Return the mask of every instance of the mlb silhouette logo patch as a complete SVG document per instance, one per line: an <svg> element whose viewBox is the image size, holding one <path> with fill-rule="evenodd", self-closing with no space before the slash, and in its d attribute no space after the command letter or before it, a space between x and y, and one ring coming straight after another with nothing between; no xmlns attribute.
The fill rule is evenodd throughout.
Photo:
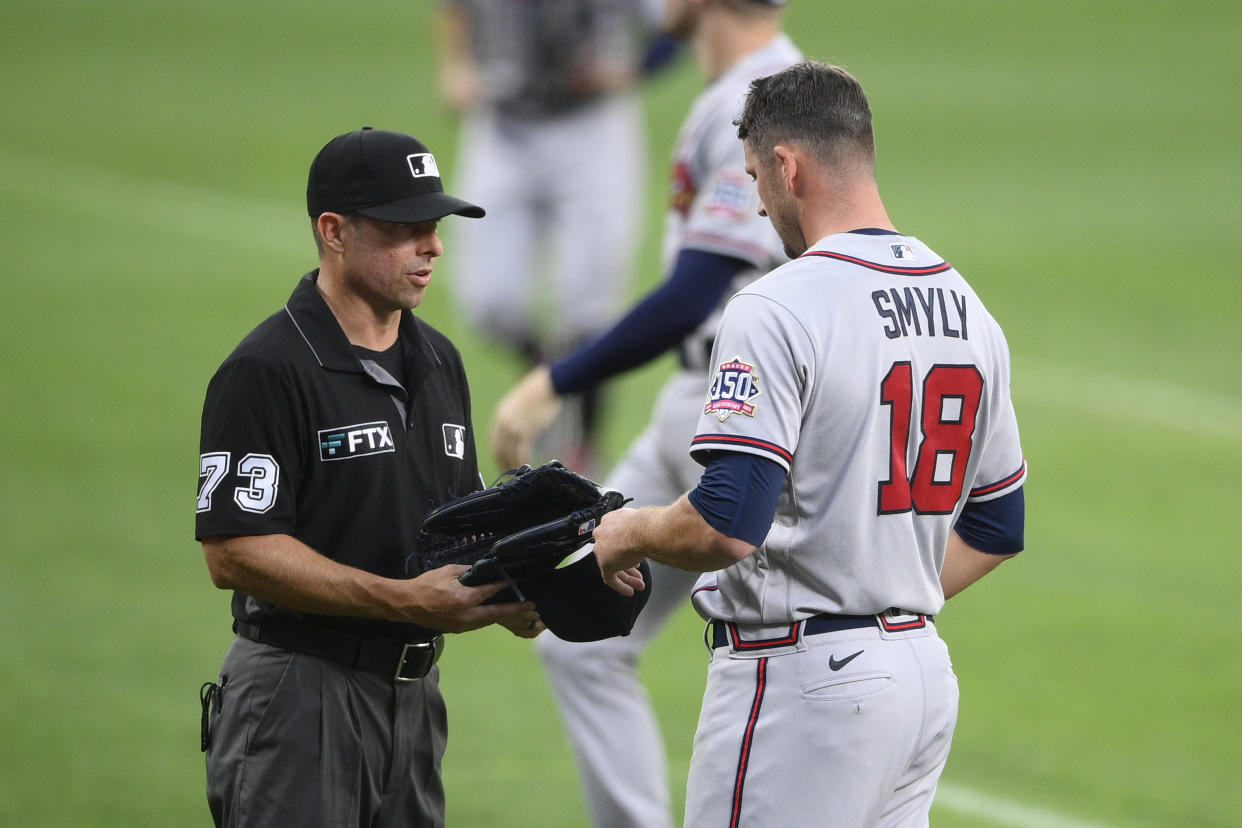
<svg viewBox="0 0 1242 828"><path fill-rule="evenodd" d="M903 261L911 261L916 258L915 253L909 245L902 243L890 245L890 249L894 258Z"/></svg>
<svg viewBox="0 0 1242 828"><path fill-rule="evenodd" d="M463 426L449 423L442 424L444 447L446 455L458 459L464 459L465 443L464 439L465 431Z"/></svg>
<svg viewBox="0 0 1242 828"><path fill-rule="evenodd" d="M407 160L411 173L414 178L428 177L440 177L437 165L432 153L416 153L407 156Z"/></svg>

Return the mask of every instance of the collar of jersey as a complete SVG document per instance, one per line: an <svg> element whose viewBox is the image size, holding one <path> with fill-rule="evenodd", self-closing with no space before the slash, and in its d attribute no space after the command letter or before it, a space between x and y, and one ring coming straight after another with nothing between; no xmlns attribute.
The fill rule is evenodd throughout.
<svg viewBox="0 0 1242 828"><path fill-rule="evenodd" d="M339 324L316 287L319 270L315 269L303 276L286 305L286 310L321 366L328 370L365 373L360 361ZM399 332L406 345L407 364L415 354L429 359L430 352L413 313L407 310L402 314Z"/></svg>

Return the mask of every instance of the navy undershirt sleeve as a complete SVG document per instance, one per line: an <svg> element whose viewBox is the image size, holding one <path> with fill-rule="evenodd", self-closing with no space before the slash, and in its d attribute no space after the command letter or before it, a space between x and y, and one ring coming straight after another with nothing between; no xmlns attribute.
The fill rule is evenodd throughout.
<svg viewBox="0 0 1242 828"><path fill-rule="evenodd" d="M757 455L738 452L717 452L711 455L699 484L688 495L689 501L709 525L726 536L744 541L757 547L764 541L771 526L785 477L785 469L776 462Z"/></svg>
<svg viewBox="0 0 1242 828"><path fill-rule="evenodd" d="M1015 491L995 499L977 503L967 502L954 528L958 535L971 546L985 553L1000 555L1016 554L1024 549L1024 529L1025 513L1024 490L1020 488Z"/></svg>
<svg viewBox="0 0 1242 828"><path fill-rule="evenodd" d="M552 384L558 394L588 390L606 380L647 363L675 346L707 319L720 302L740 270L753 266L743 260L718 254L695 250L681 250L671 276L632 309L600 337L550 366Z"/></svg>
<svg viewBox="0 0 1242 828"><path fill-rule="evenodd" d="M662 71L670 66L682 51L680 39L668 33L660 32L651 38L647 44L640 66L640 75L646 77Z"/></svg>

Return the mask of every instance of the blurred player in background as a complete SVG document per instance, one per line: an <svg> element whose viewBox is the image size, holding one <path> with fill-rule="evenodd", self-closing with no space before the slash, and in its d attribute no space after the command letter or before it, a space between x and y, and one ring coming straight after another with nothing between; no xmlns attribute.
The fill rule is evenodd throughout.
<svg viewBox="0 0 1242 828"><path fill-rule="evenodd" d="M550 365L534 369L500 404L493 420L493 448L502 466L530 460L532 440L556 415L562 395L580 392L678 348L682 367L661 389L649 425L609 477L609 484L635 497L636 505L671 504L698 481L701 470L686 451L701 409L712 339L724 301L738 288L786 260L781 241L768 220L757 214L759 200L733 123L751 80L794 64L802 56L781 28L784 3L761 0L668 0L667 29L689 40L695 60L710 85L694 102L676 141L664 242L665 281L596 341ZM691 592L695 575L653 563L652 595L631 636L590 644L569 644L545 633L537 646L550 678L583 779L589 808L596 826L656 828L672 824L664 749L659 727L638 673L638 656Z"/></svg>
<svg viewBox="0 0 1242 828"><path fill-rule="evenodd" d="M613 316L632 273L645 171L644 126L635 85L664 0L442 0L439 12L439 87L443 100L462 115L458 189L464 196L488 203L488 217L476 227L458 227L455 281L460 311L481 334L518 352L532 365L577 346L598 334ZM574 400L545 449L577 469L589 465L599 406L597 388Z"/></svg>

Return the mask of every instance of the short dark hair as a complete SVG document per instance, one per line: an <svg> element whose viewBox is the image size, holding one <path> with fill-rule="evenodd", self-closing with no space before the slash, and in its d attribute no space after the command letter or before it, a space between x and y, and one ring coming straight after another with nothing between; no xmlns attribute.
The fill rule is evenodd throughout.
<svg viewBox="0 0 1242 828"><path fill-rule="evenodd" d="M738 137L749 143L752 151L762 158L769 159L773 146L784 143L795 143L802 146L823 163L829 165L865 165L868 172L874 167L875 147L870 106L860 83L842 67L806 60L775 74L752 80L740 117L734 123L738 128Z"/></svg>

